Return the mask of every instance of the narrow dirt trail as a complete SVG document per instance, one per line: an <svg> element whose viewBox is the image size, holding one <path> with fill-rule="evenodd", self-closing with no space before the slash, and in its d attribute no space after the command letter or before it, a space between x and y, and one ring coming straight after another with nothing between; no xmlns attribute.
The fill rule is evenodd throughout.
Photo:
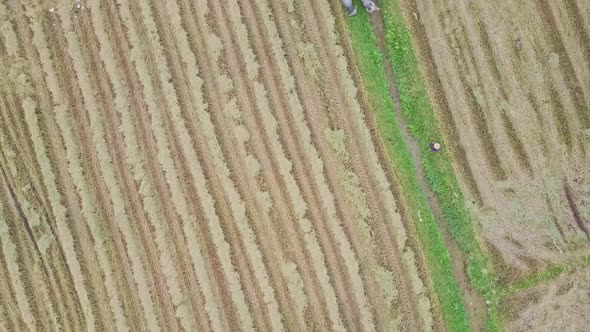
<svg viewBox="0 0 590 332"><path fill-rule="evenodd" d="M425 177L423 165L420 156L420 147L418 141L410 135L407 122L403 116L400 95L397 88L393 68L388 58L383 17L380 13L372 14L372 21L379 48L385 59L384 66L388 81L390 94L394 102L396 115L399 120L402 133L411 153L412 158L416 167L416 174L419 184L426 195L430 206L436 217L437 222L442 233L447 247L450 253L453 266L453 274L459 285L468 313L472 330L478 331L484 328L486 308L486 304L483 297L471 284L467 274L466 257L448 232L443 222L444 218L443 212L437 198L430 188Z"/></svg>

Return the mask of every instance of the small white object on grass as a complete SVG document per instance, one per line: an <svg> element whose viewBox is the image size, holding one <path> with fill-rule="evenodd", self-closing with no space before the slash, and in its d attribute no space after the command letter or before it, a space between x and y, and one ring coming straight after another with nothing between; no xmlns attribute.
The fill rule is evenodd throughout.
<svg viewBox="0 0 590 332"><path fill-rule="evenodd" d="M440 150L441 148L441 144L437 142L433 142L428 145L431 147L431 151L436 152Z"/></svg>
<svg viewBox="0 0 590 332"><path fill-rule="evenodd" d="M49 12L54 13L55 11L55 7L54 9L53 7L49 9Z"/></svg>

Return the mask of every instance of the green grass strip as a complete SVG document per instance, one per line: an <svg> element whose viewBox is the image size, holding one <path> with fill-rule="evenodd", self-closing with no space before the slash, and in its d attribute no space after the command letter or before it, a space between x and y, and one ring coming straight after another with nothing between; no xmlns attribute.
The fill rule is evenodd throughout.
<svg viewBox="0 0 590 332"><path fill-rule="evenodd" d="M552 266L544 270L529 276L527 276L505 288L502 293L502 298L504 299L511 296L516 293L532 288L542 283L554 280L565 272L569 272L577 268L583 268L590 265L590 256L583 257L572 262Z"/></svg>
<svg viewBox="0 0 590 332"><path fill-rule="evenodd" d="M452 272L451 259L434 215L428 204L426 197L417 179L415 166L408 148L404 140L400 125L396 117L387 79L383 65L383 56L378 47L371 22L364 13L360 13L357 17L347 20L352 39L352 43L369 96L370 102L377 119L380 133L384 140L389 155L400 181L401 191L408 208L408 215L414 223L427 260L434 286L441 306L441 310L448 330L453 331L469 331L469 324L467 312L461 297L460 290Z"/></svg>
<svg viewBox="0 0 590 332"><path fill-rule="evenodd" d="M421 154L426 178L429 185L438 198L444 214L446 226L461 250L467 255L468 262L468 274L472 283L482 294L489 304L486 331L497 331L501 328L497 307L500 300L497 281L489 267L491 266L489 259L483 252L479 244L474 230L472 218L465 204L466 200L452 167L453 163L451 156L444 150L438 153L429 153L428 142L442 141L441 129L431 103L424 79L419 69L418 59L415 52L411 35L402 14L399 0L387 0L381 2L384 19L388 49L388 58L392 63L401 100L404 116L408 124L410 133L422 146Z"/></svg>

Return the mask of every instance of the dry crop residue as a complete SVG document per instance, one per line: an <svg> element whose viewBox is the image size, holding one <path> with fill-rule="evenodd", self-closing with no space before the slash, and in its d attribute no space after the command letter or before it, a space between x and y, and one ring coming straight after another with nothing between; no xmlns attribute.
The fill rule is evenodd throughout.
<svg viewBox="0 0 590 332"><path fill-rule="evenodd" d="M336 2L249 0L209 1L170 0L158 1L125 0L20 2L10 0L0 5L0 280L0 330L36 330L49 327L55 330L263 330L428 330L440 327L429 281L421 272L424 262L410 224L398 211L404 209L392 189L397 185L374 127L375 123L351 53L350 42L342 29L343 11Z"/></svg>
<svg viewBox="0 0 590 332"><path fill-rule="evenodd" d="M425 2L402 0L418 48L433 100L447 138L446 144L452 152L465 189L471 197L473 214L480 223L482 236L495 259L496 267L504 270L501 277L508 281L543 267L588 252L589 244L582 228L569 226L575 224L564 189L563 178L571 179L581 175L588 162L589 137L585 134L590 126L588 111L590 107L590 53L587 41L590 29L587 17L588 3L577 0L557 2L544 0L528 1L461 1L439 0Z"/></svg>
<svg viewBox="0 0 590 332"><path fill-rule="evenodd" d="M505 329L512 331L522 331L541 330L548 331L562 329L566 326L568 331L581 331L586 330L590 320L587 313L590 308L590 267L576 269L563 274L556 279L533 288L516 294L503 304L506 314L510 320Z"/></svg>

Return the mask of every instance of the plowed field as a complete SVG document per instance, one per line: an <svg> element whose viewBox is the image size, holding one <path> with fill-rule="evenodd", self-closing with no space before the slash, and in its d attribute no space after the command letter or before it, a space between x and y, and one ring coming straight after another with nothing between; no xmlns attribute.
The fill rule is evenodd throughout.
<svg viewBox="0 0 590 332"><path fill-rule="evenodd" d="M337 1L245 0L184 0L24 1L0 1L0 330L115 330L258 331L304 330L423 331L443 328L441 315L413 225L394 189L398 184L379 137L350 48L349 36L341 30L342 11ZM544 130L535 117L520 123L506 101L503 113L480 107L481 113L462 117L476 125L513 129L495 138L468 125L458 129L462 143L475 136L477 144L467 150L469 160L486 162L486 173L473 178L478 199L487 204L504 204L489 198L496 182L515 189L504 196L524 194L515 181L527 177L545 177L539 170L545 161L557 169L557 143L566 144L580 166L587 145L577 133L587 123L580 110L555 114L568 121L565 127L551 121ZM589 67L580 76L558 75L542 89L529 90L530 101L545 105L543 97L555 102L585 106ZM467 85L477 66L448 83L463 84L455 103L496 103L500 97L529 91L500 85L504 72L485 68L498 79L498 88L473 92ZM554 64L574 68L566 56L587 56L588 50L574 43L563 49L557 43ZM548 149L541 160L531 154L542 148L536 141L526 145L523 134L531 129L543 134ZM522 55L544 61L524 39ZM568 6L538 7L540 14L572 9ZM483 44L486 21L480 31L467 31ZM563 40L541 34L543 42L559 43ZM438 0L420 13L433 13L430 6L447 8ZM450 104L455 113L467 111L462 104ZM483 48L489 63L499 55ZM448 65L470 54L458 51ZM533 61L512 57L526 65L535 65ZM446 22L433 14L433 25ZM486 155L485 143L496 148ZM588 24L578 12L579 24ZM443 74L447 64L437 65Z"/></svg>
<svg viewBox="0 0 590 332"><path fill-rule="evenodd" d="M587 182L590 145L590 6L588 1L573 0L561 1L456 1L446 0L422 1L402 0L417 44L431 93L442 122L448 146L452 153L465 190L469 194L474 214L480 225L482 237L504 279L509 281L552 264L561 263L575 256L588 255L588 219L581 216L578 197L571 188L584 177Z"/></svg>

